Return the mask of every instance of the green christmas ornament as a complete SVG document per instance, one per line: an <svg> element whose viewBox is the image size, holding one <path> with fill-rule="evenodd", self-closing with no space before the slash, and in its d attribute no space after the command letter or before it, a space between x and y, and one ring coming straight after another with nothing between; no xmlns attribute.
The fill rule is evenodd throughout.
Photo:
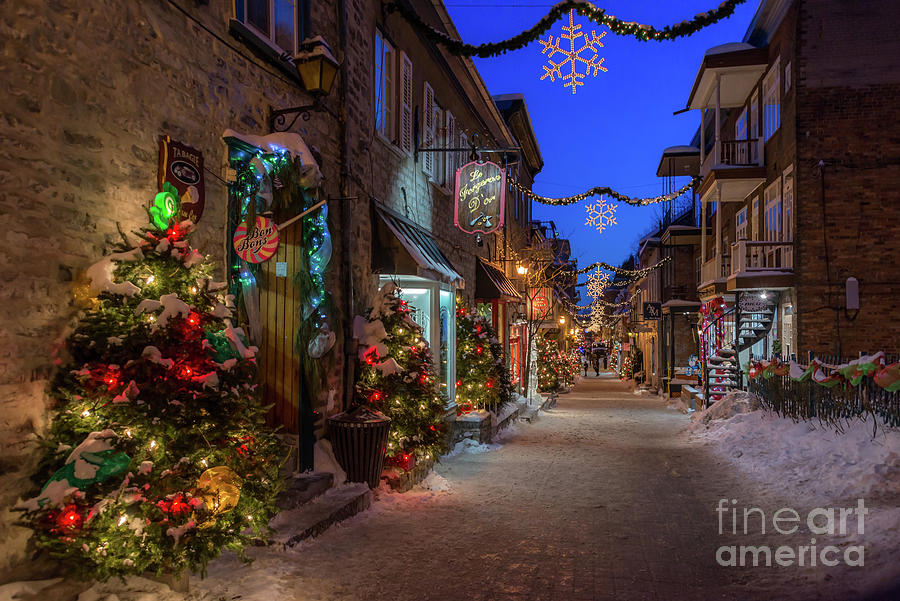
<svg viewBox="0 0 900 601"><path fill-rule="evenodd" d="M113 449L93 452L85 452L80 455L80 459L96 469L94 476L90 478L80 478L76 476L76 468L77 460L70 462L55 472L44 486L42 492L52 483L56 481L65 481L82 491L92 484L103 482L126 471L131 461L130 457L124 453ZM44 501L47 499L39 499L38 502Z"/></svg>
<svg viewBox="0 0 900 601"><path fill-rule="evenodd" d="M152 205L148 210L153 224L160 230L166 230L171 219L176 216L180 209L180 202L177 189L170 182L165 182L163 186L163 191L156 194Z"/></svg>

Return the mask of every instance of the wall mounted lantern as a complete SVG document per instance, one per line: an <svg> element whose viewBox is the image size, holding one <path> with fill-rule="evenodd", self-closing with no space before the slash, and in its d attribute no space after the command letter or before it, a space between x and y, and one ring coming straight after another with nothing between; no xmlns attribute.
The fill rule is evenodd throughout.
<svg viewBox="0 0 900 601"><path fill-rule="evenodd" d="M313 104L277 110L270 108L269 117L269 130L273 132L281 132L289 130L300 116L305 121L309 120L311 111L325 111L331 113L322 103L322 99L328 96L333 86L340 64L335 60L329 47L321 37L318 36L302 43L294 61L302 82L304 89L314 97ZM293 119L288 122L288 115L294 115Z"/></svg>

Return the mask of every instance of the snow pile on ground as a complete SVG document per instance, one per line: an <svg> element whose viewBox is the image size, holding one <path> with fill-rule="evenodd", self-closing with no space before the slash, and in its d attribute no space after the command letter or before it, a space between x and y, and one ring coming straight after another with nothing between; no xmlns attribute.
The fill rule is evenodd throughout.
<svg viewBox="0 0 900 601"><path fill-rule="evenodd" d="M421 483L416 487L426 490L437 492L452 492L452 487L447 479L433 471L432 470Z"/></svg>
<svg viewBox="0 0 900 601"><path fill-rule="evenodd" d="M708 408L693 415L691 419L700 424L707 424L712 421L723 420L727 420L737 415L749 413L764 408L759 398L752 394L742 391L733 391L726 394L724 398L714 403Z"/></svg>
<svg viewBox="0 0 900 601"><path fill-rule="evenodd" d="M330 441L324 439L320 439L315 443L314 458L314 472L325 472L333 474L333 486L337 487L343 484L346 480L346 474L337 461L334 455Z"/></svg>
<svg viewBox="0 0 900 601"><path fill-rule="evenodd" d="M666 405L667 408L676 410L683 414L688 414L694 411L688 404L681 395L674 397L668 398Z"/></svg>
<svg viewBox="0 0 900 601"><path fill-rule="evenodd" d="M498 449L501 445L492 443L490 444L480 443L476 440L470 438L466 438L455 444L449 453L446 454L445 457L453 457L463 453L476 454L492 451Z"/></svg>
<svg viewBox="0 0 900 601"><path fill-rule="evenodd" d="M716 412L717 403L699 415L701 421L693 426L693 436L716 446L719 453L736 463L741 470L764 482L774 479L787 488L796 488L802 497L835 500L889 496L900 498L900 431L879 428L873 437L873 423L853 420L845 424L843 433L835 432L833 428L814 422L795 422L769 411L746 409L754 403L751 399L738 398Z"/></svg>

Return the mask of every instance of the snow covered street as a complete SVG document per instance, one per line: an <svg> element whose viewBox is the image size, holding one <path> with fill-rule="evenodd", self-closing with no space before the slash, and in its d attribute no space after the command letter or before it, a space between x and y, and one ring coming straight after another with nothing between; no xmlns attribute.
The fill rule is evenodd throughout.
<svg viewBox="0 0 900 601"><path fill-rule="evenodd" d="M777 485L779 474L770 474L771 481L742 474L710 444L690 437L685 416L664 406L659 397L634 393L627 385L605 376L586 379L533 424L516 424L498 445L471 445L443 461L423 486L403 495L379 490L373 508L286 552L277 547L251 549L255 562L246 568L230 555L211 563L207 579L191 578L191 592L186 596L149 581L133 578L127 587L113 580L83 593L79 601L204 600L278 601L283 600L505 600L780 599L864 599L857 589L870 566L890 560L891 536L882 536L889 549L868 548L865 567L722 567L716 563L717 549L723 545L809 545L809 533L802 520L796 538L773 534L730 537L731 516L725 514L726 535L718 535L720 515L715 511L720 499L737 499L740 534L741 507L758 506L770 516L777 507L796 507L801 514L816 505Z"/></svg>

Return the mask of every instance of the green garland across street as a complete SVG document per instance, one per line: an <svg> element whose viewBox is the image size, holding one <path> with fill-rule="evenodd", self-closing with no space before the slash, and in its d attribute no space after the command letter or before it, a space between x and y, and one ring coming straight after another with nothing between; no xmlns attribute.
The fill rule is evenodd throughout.
<svg viewBox="0 0 900 601"><path fill-rule="evenodd" d="M420 18L413 7L401 0L395 0L384 5L387 15L396 11L432 42L443 46L453 55L487 57L498 56L510 51L518 50L537 40L539 36L548 31L561 16L572 10L596 23L607 27L616 35L631 36L640 41L655 41L673 40L691 35L704 28L732 15L738 5L743 4L747 0L727 0L721 3L718 8L697 14L694 18L658 29L652 26L635 22L624 21L606 13L605 9L598 8L591 3L575 0L566 0L558 3L532 27L507 40L477 45L467 44L433 28Z"/></svg>

